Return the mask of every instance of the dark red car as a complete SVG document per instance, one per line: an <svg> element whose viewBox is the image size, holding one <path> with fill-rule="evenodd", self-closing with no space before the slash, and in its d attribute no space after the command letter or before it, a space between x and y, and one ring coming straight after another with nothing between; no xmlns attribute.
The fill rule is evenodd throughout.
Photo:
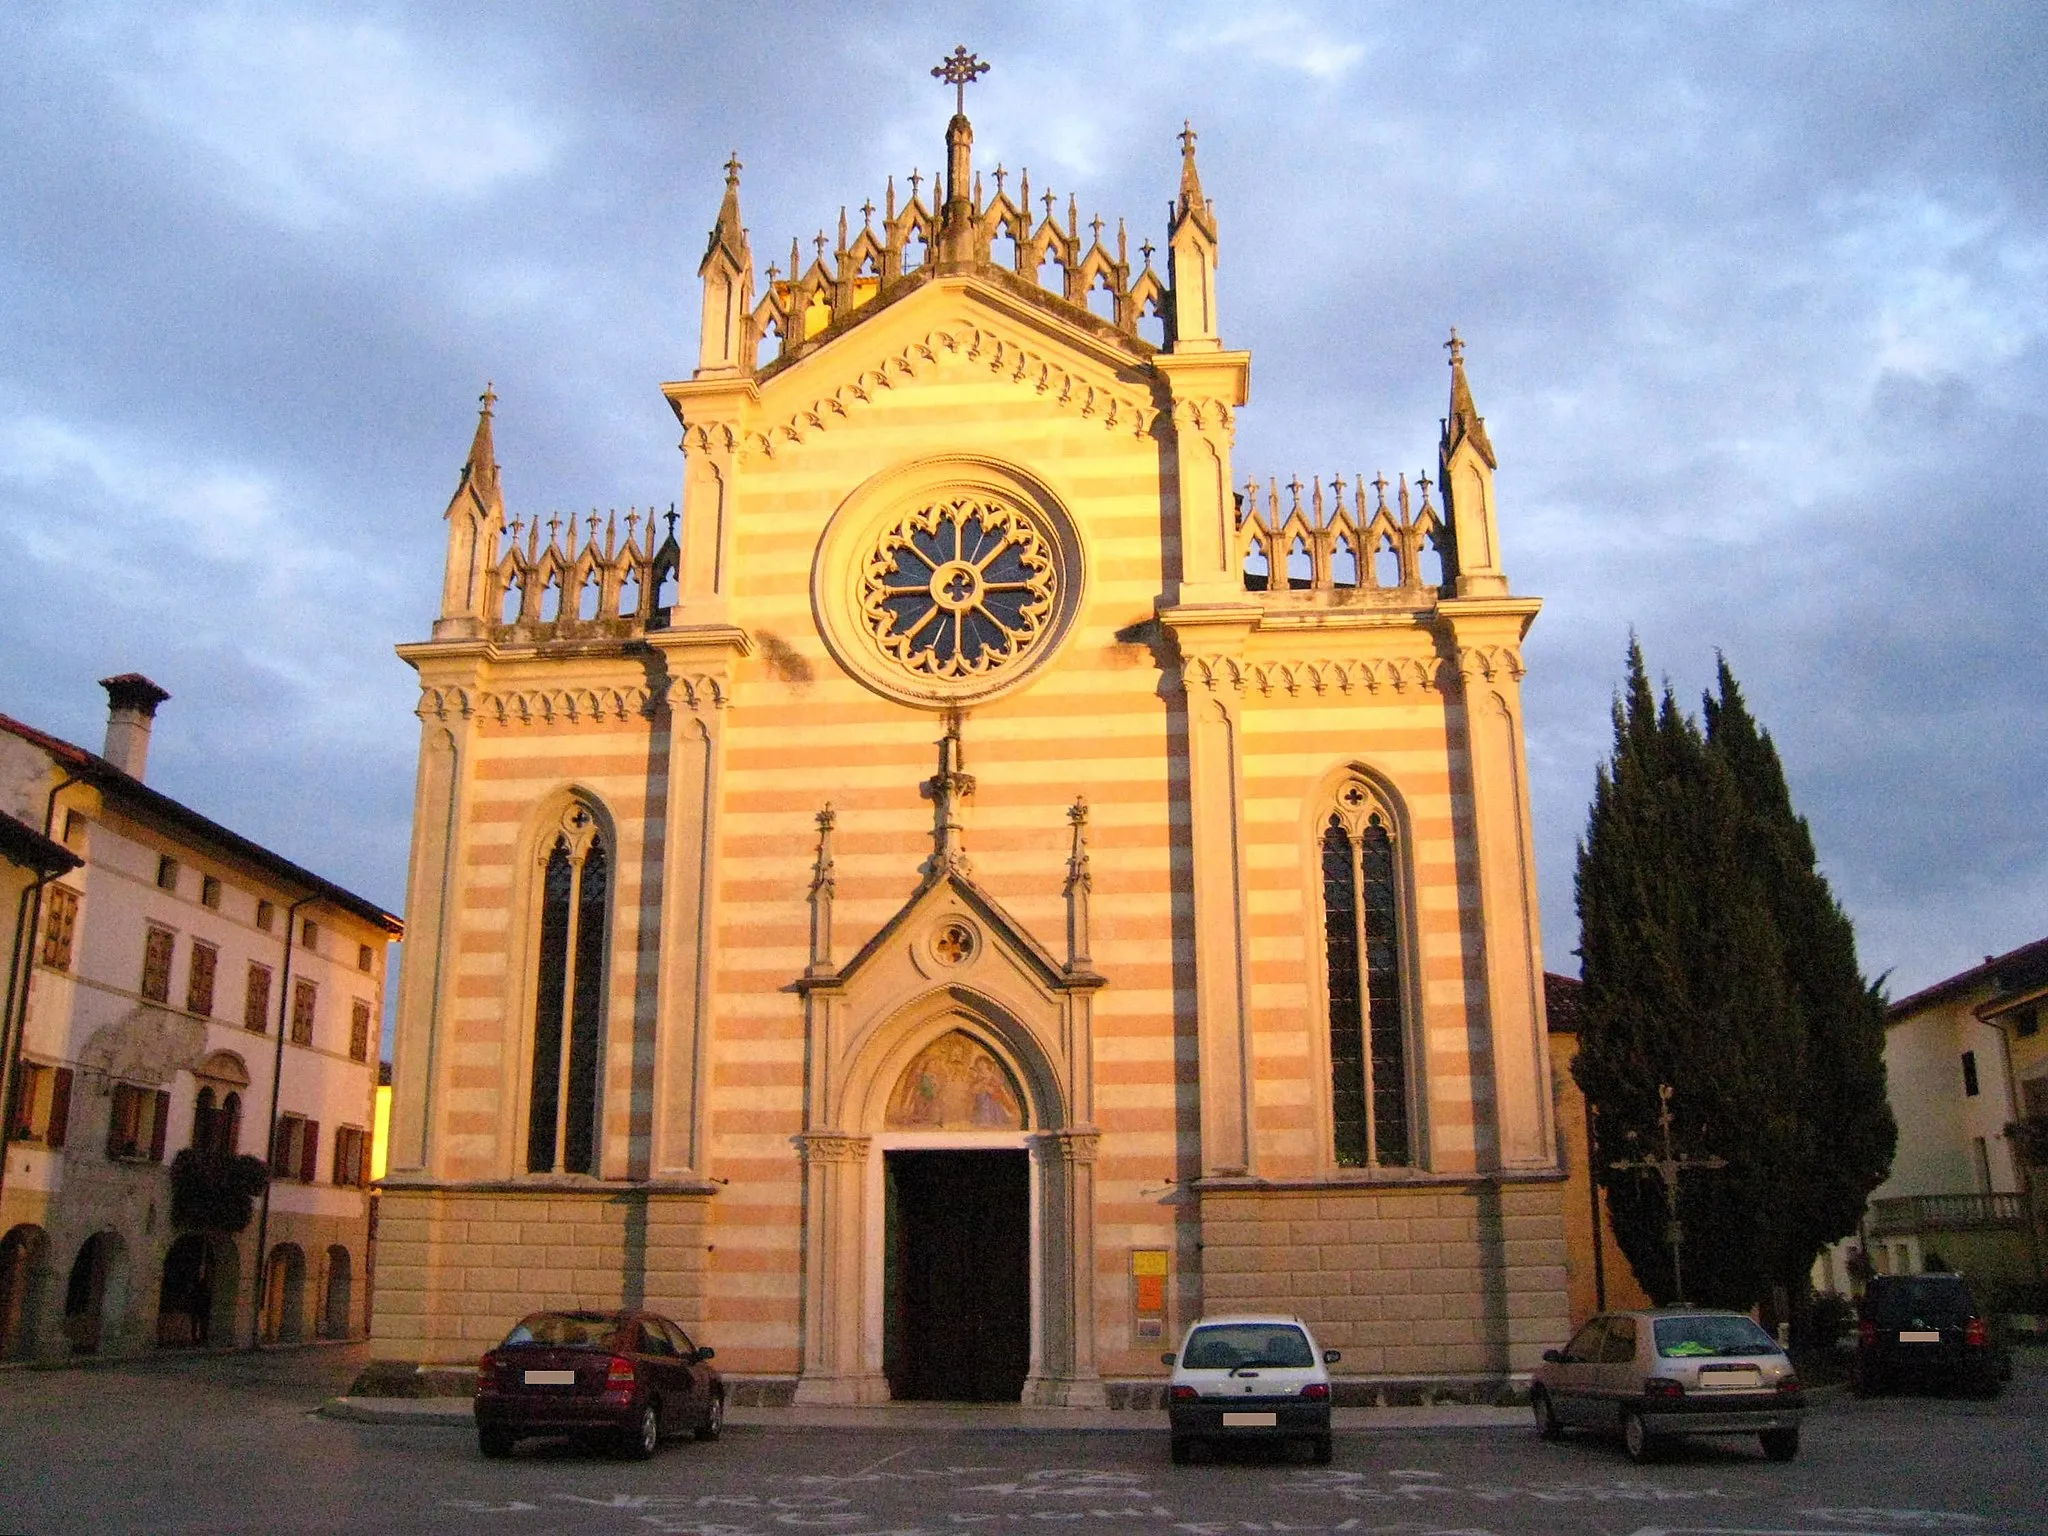
<svg viewBox="0 0 2048 1536"><path fill-rule="evenodd" d="M723 1379L708 1363L715 1351L697 1347L673 1322L649 1312L552 1311L528 1315L480 1361L474 1412L482 1455L495 1458L509 1455L519 1437L544 1435L607 1440L638 1460L652 1456L662 1438L691 1430L699 1440L716 1440L722 1431L726 1402Z"/></svg>

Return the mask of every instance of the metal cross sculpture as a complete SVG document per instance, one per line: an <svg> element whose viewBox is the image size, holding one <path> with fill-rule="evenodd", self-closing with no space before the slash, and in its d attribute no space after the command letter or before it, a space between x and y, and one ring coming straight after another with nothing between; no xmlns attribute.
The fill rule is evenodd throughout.
<svg viewBox="0 0 2048 1536"><path fill-rule="evenodd" d="M960 45L941 64L931 70L932 76L956 86L956 115L964 115L964 88L990 69L989 65Z"/></svg>
<svg viewBox="0 0 2048 1536"><path fill-rule="evenodd" d="M1688 1170L1726 1168L1727 1160L1717 1156L1691 1158L1678 1156L1673 1145L1671 1109L1672 1089L1668 1084L1659 1084L1660 1105L1659 1116L1662 1156L1612 1161L1609 1166L1617 1171L1640 1170L1654 1173L1660 1181L1668 1214L1666 1233L1673 1265L1674 1304L1682 1304L1683 1292L1681 1264L1682 1229L1678 1215L1679 1175Z"/></svg>

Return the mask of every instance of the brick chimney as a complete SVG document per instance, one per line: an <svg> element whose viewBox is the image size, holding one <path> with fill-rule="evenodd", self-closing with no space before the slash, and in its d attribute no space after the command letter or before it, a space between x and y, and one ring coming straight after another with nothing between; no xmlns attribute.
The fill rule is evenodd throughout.
<svg viewBox="0 0 2048 1536"><path fill-rule="evenodd" d="M171 697L168 692L140 673L128 673L99 680L109 699L109 715L102 756L138 781L144 778L154 715L159 705Z"/></svg>

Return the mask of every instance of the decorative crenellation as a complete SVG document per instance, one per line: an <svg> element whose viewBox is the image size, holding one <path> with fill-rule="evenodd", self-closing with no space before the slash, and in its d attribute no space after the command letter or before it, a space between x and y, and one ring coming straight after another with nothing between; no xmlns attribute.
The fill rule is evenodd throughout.
<svg viewBox="0 0 2048 1536"><path fill-rule="evenodd" d="M666 514L667 534L658 545L652 538L664 516L650 509L630 508L622 520L614 509L604 520L601 542L596 511L580 521L553 513L547 520L514 518L504 530L502 548L491 567L486 610L492 617L491 637L503 641L628 637L663 627L668 616L663 587L675 577L680 551L675 534L676 512L672 506ZM544 543L537 536L544 525L550 536Z"/></svg>
<svg viewBox="0 0 2048 1536"><path fill-rule="evenodd" d="M1390 506L1383 474L1368 482L1359 476L1348 501L1342 476L1331 477L1328 499L1320 476L1305 486L1297 477L1283 485L1270 480L1263 493L1254 479L1237 495L1239 556L1246 590L1276 593L1292 591L1383 591L1411 602L1426 601L1455 582L1455 555L1447 524L1430 499L1431 481L1426 471L1418 476L1419 503L1412 500L1406 474L1400 476L1395 500ZM1426 570L1426 556L1435 553L1440 570ZM1369 484L1375 493L1370 506L1364 493Z"/></svg>
<svg viewBox="0 0 2048 1536"><path fill-rule="evenodd" d="M862 204L860 230L852 232L847 208L840 209L836 239L820 230L811 242L815 255L806 265L799 241L792 239L786 268L770 264L762 296L750 314L743 355L751 358L766 338L777 339L777 362L799 355L822 332L873 302L884 290L906 278L922 279L935 262L948 195L941 176L932 176L932 202L923 197L924 176L914 169L908 179L910 196L900 203L893 175L888 179L878 228L873 201ZM1009 195L1009 174L999 164L993 173L994 193L986 193L981 175L974 175L966 230L972 265L1013 272L1024 282L1086 310L1091 291L1107 291L1113 304L1112 324L1130 338L1139 339L1139 321L1149 314L1168 324L1168 287L1151 263L1157 247L1142 242L1135 272L1124 221L1117 222L1113 251L1104 239L1105 222L1099 215L1082 224L1075 195L1069 195L1063 221L1057 214L1058 199L1049 187L1034 199L1027 169L1018 174L1017 196ZM998 245L1010 241L1007 261L997 260Z"/></svg>

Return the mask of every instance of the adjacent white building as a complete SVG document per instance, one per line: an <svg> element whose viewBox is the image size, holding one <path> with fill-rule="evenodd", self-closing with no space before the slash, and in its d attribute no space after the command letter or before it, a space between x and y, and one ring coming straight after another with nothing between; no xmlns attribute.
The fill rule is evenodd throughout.
<svg viewBox="0 0 2048 1536"><path fill-rule="evenodd" d="M1860 1238L1875 1273L1916 1273L1931 1269L1957 1269L1991 1282L2032 1282L2041 1272L2026 1208L2025 1170L2007 1129L2022 1115L2008 1038L1988 1017L2030 986L2038 988L2048 964L2048 938L1985 960L1889 1006L1885 1051L1888 1096L1898 1127L1898 1145L1889 1176L1871 1195ZM1816 1283L1846 1293L1854 1287L1850 1241L1837 1245L1822 1258Z"/></svg>
<svg viewBox="0 0 2048 1536"><path fill-rule="evenodd" d="M132 673L104 681L111 707L105 747L98 755L0 714L0 808L83 861L30 894L9 978L0 1044L6 1111L0 1154L0 1357L17 1358L359 1334L367 1329L370 1140L388 945L402 931L397 917L149 787L144 778L152 720L166 693ZM239 1152L264 1158L271 1173L248 1224L194 1215L193 1194L218 1188ZM187 1147L186 1199L174 1210L174 1164Z"/></svg>

